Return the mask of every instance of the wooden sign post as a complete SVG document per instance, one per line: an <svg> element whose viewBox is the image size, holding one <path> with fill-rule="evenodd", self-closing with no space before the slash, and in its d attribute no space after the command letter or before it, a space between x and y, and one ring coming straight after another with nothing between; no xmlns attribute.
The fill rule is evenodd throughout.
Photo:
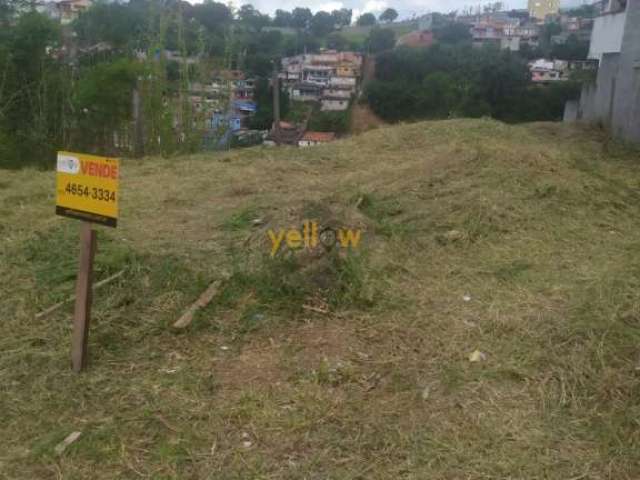
<svg viewBox="0 0 640 480"><path fill-rule="evenodd" d="M87 347L91 313L93 265L97 246L96 232L92 227L93 223L113 227L117 227L118 209L119 163L117 159L98 157L76 153L58 152L57 177L56 214L82 220L80 243L79 271L77 276L72 341L72 367L75 372L81 372L87 365Z"/></svg>
<svg viewBox="0 0 640 480"><path fill-rule="evenodd" d="M74 315L73 320L72 349L72 367L74 372L79 372L85 368L87 363L87 346L91 313L93 264L96 250L96 233L93 229L91 224L87 222L83 222L81 229L80 242L80 252L79 269L77 278Z"/></svg>

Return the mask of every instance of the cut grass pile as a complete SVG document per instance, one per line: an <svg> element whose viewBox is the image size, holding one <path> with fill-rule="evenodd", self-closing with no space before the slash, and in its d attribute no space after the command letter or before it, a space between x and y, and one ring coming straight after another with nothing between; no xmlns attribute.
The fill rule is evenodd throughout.
<svg viewBox="0 0 640 480"><path fill-rule="evenodd" d="M313 149L253 149L173 159L124 160L120 228L100 229L97 280L125 268L125 275L95 295L89 370L78 376L69 370L70 306L37 321L34 314L73 292L78 226L74 221L53 217L53 173L32 171L0 171L0 314L5 332L0 338L0 477L10 479L62 478L325 479L521 478L526 479L637 479L640 475L640 157L637 150L610 142L600 131L562 124L506 125L488 120L454 120L381 128L358 137ZM301 228L305 220L362 230L359 249L284 249L272 258L268 230ZM212 304L200 311L190 328L176 333L170 326L211 281L228 277ZM74 430L83 435L60 456L53 449ZM484 353L480 362L468 361L475 349Z"/></svg>

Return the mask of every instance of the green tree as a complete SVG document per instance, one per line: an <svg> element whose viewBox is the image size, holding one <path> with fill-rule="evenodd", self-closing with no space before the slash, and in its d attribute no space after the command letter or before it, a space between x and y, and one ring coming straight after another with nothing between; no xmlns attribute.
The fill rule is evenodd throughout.
<svg viewBox="0 0 640 480"><path fill-rule="evenodd" d="M589 50L589 41L581 41L575 34L571 34L564 43L552 45L550 53L551 57L555 59L574 61L585 60L587 59Z"/></svg>
<svg viewBox="0 0 640 480"><path fill-rule="evenodd" d="M468 43L473 39L470 31L470 27L466 24L454 22L455 23L448 23L439 28L435 29L435 37L439 42L453 45L457 44Z"/></svg>
<svg viewBox="0 0 640 480"><path fill-rule="evenodd" d="M421 113L427 118L448 118L457 108L460 101L460 96L456 89L456 83L454 78L450 74L442 72L436 72L426 76L422 84L421 96L419 100L420 104L418 108Z"/></svg>
<svg viewBox="0 0 640 480"><path fill-rule="evenodd" d="M382 12L379 17L379 21L386 23L390 23L394 21L398 18L399 14L398 13L395 9L391 8L388 8Z"/></svg>
<svg viewBox="0 0 640 480"><path fill-rule="evenodd" d="M327 48L332 49L339 51L344 51L349 49L350 45L348 40L342 35L338 32L334 32L327 36Z"/></svg>
<svg viewBox="0 0 640 480"><path fill-rule="evenodd" d="M277 27L291 27L293 24L293 16L291 12L279 9L276 9L273 24Z"/></svg>
<svg viewBox="0 0 640 480"><path fill-rule="evenodd" d="M373 28L370 32L367 41L367 45L370 52L377 53L394 48L396 41L396 36L394 30L379 28Z"/></svg>
<svg viewBox="0 0 640 480"><path fill-rule="evenodd" d="M339 28L351 25L352 19L352 9L341 8L341 9L332 11L331 14L334 19L334 24Z"/></svg>
<svg viewBox="0 0 640 480"><path fill-rule="evenodd" d="M251 128L258 130L268 130L272 127L274 119L273 112L273 88L269 85L269 81L265 78L261 78L256 82L255 93L255 99L258 109L255 115L251 120ZM280 112L281 118L285 118L289 110L289 99L287 91L281 88L279 99L280 99Z"/></svg>
<svg viewBox="0 0 640 480"><path fill-rule="evenodd" d="M194 18L203 26L206 28L209 33L217 32L221 33L232 20L232 13L225 4L212 1L204 1L206 2L194 5L190 14L189 17Z"/></svg>
<svg viewBox="0 0 640 480"><path fill-rule="evenodd" d="M270 19L268 16L261 13L250 4L242 5L238 13L238 16L240 24L253 31L258 32L270 23Z"/></svg>
<svg viewBox="0 0 640 480"><path fill-rule="evenodd" d="M132 8L128 4L108 3L96 3L74 22L73 27L81 44L87 46L95 45L100 42L107 42L117 49L129 46L135 47L145 34L141 27L145 22L142 11Z"/></svg>
<svg viewBox="0 0 640 480"><path fill-rule="evenodd" d="M79 122L80 134L77 140L82 145L84 150L108 153L113 149L113 134L126 126L131 119L132 92L136 84L137 78L142 72L141 64L125 59L121 59L111 63L103 63L92 68L82 76L78 84L76 98L77 110L80 114Z"/></svg>
<svg viewBox="0 0 640 480"><path fill-rule="evenodd" d="M60 31L57 24L46 17L35 12L29 12L22 15L12 24L0 31L0 140L1 144L0 148L6 156L0 158L0 164L7 166L19 166L27 164L49 165L53 163L55 150L63 146L65 128L68 124L70 71L49 53L60 47Z"/></svg>
<svg viewBox="0 0 640 480"><path fill-rule="evenodd" d="M334 19L331 14L323 11L318 11L314 16L311 22L311 30L313 34L319 37L323 37L332 32L334 29L335 24Z"/></svg>
<svg viewBox="0 0 640 480"><path fill-rule="evenodd" d="M306 29L310 27L313 15L310 9L306 8L295 8L292 12L292 27L299 29Z"/></svg>
<svg viewBox="0 0 640 480"><path fill-rule="evenodd" d="M358 26L372 26L376 24L377 22L375 15L371 13L364 13L358 18L356 22Z"/></svg>

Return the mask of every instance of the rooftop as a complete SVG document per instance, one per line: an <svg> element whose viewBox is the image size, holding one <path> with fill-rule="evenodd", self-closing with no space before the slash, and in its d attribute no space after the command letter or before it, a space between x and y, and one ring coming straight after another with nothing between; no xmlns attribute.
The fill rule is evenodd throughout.
<svg viewBox="0 0 640 480"><path fill-rule="evenodd" d="M322 142L330 142L335 140L336 136L335 132L319 132L307 131L303 136L301 140L305 141Z"/></svg>

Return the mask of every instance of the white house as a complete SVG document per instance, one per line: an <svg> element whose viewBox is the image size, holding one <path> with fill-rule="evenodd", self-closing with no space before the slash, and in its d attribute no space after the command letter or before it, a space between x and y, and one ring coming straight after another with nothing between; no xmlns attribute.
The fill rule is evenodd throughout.
<svg viewBox="0 0 640 480"><path fill-rule="evenodd" d="M347 110L349 106L350 100L349 98L332 96L323 96L321 102L321 111L343 111Z"/></svg>

